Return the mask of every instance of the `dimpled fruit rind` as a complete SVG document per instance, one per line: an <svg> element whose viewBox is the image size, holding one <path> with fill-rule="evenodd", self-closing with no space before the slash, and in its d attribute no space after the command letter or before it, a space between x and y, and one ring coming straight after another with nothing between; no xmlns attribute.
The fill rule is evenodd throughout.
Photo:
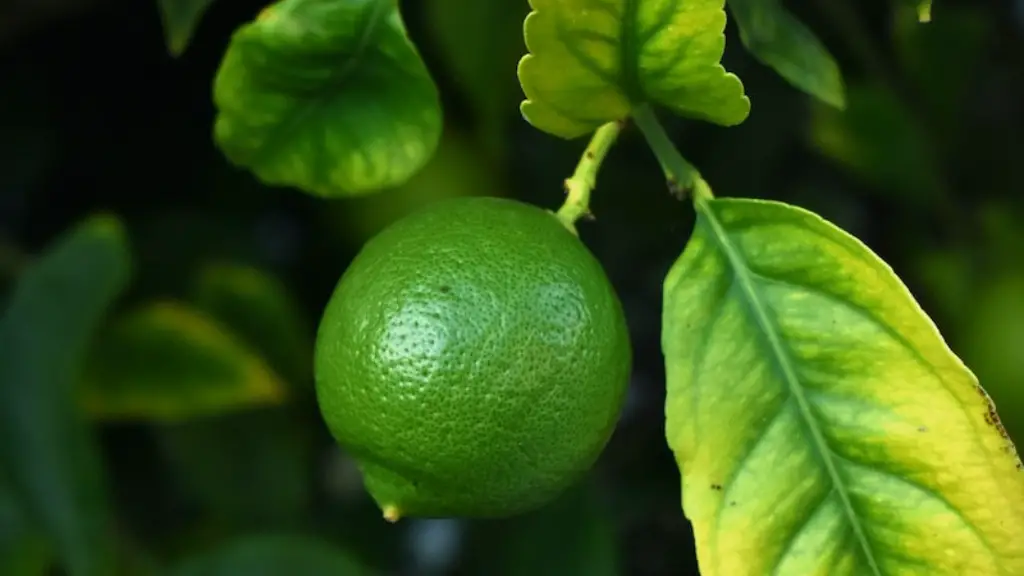
<svg viewBox="0 0 1024 576"><path fill-rule="evenodd" d="M315 363L317 401L331 433L360 466L366 488L390 520L405 516L503 517L527 511L551 501L592 467L611 435L624 402L632 356L622 307L597 259L550 212L512 200L478 197L439 201L392 224L365 245L341 278L326 308L318 332Z"/></svg>

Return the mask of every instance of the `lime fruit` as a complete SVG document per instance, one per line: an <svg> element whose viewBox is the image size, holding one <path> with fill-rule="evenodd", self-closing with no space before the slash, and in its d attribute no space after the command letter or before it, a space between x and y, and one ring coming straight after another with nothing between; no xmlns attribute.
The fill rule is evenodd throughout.
<svg viewBox="0 0 1024 576"><path fill-rule="evenodd" d="M367 490L391 521L401 516L505 517L540 507L574 484L594 463L610 437L624 402L632 356L622 307L599 262L550 212L515 201L489 197L442 200L398 220L367 242L341 278L324 312L317 336L315 367L317 400L330 432L358 463Z"/></svg>

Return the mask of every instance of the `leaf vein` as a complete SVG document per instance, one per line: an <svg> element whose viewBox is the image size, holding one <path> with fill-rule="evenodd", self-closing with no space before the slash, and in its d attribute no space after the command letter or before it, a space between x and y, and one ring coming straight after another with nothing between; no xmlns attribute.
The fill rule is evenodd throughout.
<svg viewBox="0 0 1024 576"><path fill-rule="evenodd" d="M366 22L352 52L352 57L334 74L327 81L327 87L318 94L310 98L307 106L301 109L288 120L277 125L271 132L271 136L263 140L262 144L254 155L254 163L264 163L272 152L273 148L272 144L280 142L284 137L293 134L302 121L317 111L322 110L329 102L329 96L334 93L336 88L344 84L355 71L378 31L390 6L390 2L378 1L373 4L367 17Z"/></svg>
<svg viewBox="0 0 1024 576"><path fill-rule="evenodd" d="M791 531L788 535L784 545L780 551L778 556L774 563L771 573L777 576L781 576L779 571L799 537L806 529L814 517L836 492L835 487L830 490L826 491L815 505L808 508L805 518L799 525L799 528Z"/></svg>
<svg viewBox="0 0 1024 576"><path fill-rule="evenodd" d="M608 85L613 87L617 85L617 81L613 74L606 70L602 69L600 65L595 58L585 53L576 43L570 41L563 43L564 49L579 63L581 67L592 74L600 80ZM558 34L565 38L571 38L577 35L585 35L586 30L574 29L567 27L562 19L558 19L556 23Z"/></svg>
<svg viewBox="0 0 1024 576"><path fill-rule="evenodd" d="M987 537L978 530L976 526L965 517L961 511L948 500L944 495L933 488L887 469L877 464L856 461L835 452L836 459L841 461L847 467L868 469L888 477L914 489L918 490L941 504L963 521L965 527L970 530L994 557L998 557L994 547Z"/></svg>
<svg viewBox="0 0 1024 576"><path fill-rule="evenodd" d="M743 300L758 325L765 344L770 350L778 369L790 392L814 441L820 458L843 504L844 511L874 575L882 576L872 545L868 538L857 513L854 509L850 495L836 465L836 456L824 436L803 393L802 385L793 367L791 358L779 335L777 327L762 299L744 255L730 239L728 232L707 200L697 198L694 202L700 214L712 232L712 237L728 260L734 276L744 295Z"/></svg>

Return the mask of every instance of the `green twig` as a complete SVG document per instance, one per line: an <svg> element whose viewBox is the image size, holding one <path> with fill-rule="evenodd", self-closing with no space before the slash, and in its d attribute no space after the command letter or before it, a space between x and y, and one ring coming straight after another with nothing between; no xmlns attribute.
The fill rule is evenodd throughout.
<svg viewBox="0 0 1024 576"><path fill-rule="evenodd" d="M633 112L633 119L660 163L664 172L671 192L678 197L683 198L687 192L693 192L695 202L709 199L713 197L709 186L703 179L698 170L682 156L664 129L651 108L645 105L638 108Z"/></svg>
<svg viewBox="0 0 1024 576"><path fill-rule="evenodd" d="M559 219L571 232L576 233L575 222L581 218L593 218L589 208L590 195L596 184L596 177L602 163L621 131L624 123L619 121L614 121L603 125L597 129L584 152L572 176L564 182L567 198L556 215Z"/></svg>

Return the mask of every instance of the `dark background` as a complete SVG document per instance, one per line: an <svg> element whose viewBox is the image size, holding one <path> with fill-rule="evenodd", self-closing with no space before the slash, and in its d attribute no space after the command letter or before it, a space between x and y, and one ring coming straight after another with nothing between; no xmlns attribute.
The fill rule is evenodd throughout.
<svg viewBox="0 0 1024 576"><path fill-rule="evenodd" d="M436 198L466 194L505 195L556 209L562 200L561 181L570 174L585 142L560 140L536 131L518 116L519 89L515 77L526 0L403 2L406 23L442 91L446 117L445 137L435 160L408 185L370 198L323 201L289 189L268 188L227 163L212 143L211 81L233 29L256 14L264 2L249 0L215 1L182 58L167 53L156 3L150 0L40 1L0 0L0 267L5 286L17 276L18 264L89 213L111 210L129 226L136 276L120 308L159 298L186 298L197 267L219 261L250 265L282 281L297 302L308 339L334 284L363 241L390 220ZM668 119L674 139L719 195L779 199L814 210L860 238L892 265L992 395L1011 434L1024 442L1024 107L1024 2L936 2L933 22L922 26L898 17L890 3L796 0L785 3L816 31L840 62L848 85L849 108L843 116L797 92L745 52L730 24L725 65L741 77L754 106L748 121L735 129ZM243 409L179 422L96 421L126 551L159 566L242 535L266 531L316 534L388 574L623 574L643 576L696 574L691 531L680 509L678 472L663 437L664 366L659 347L661 280L686 243L694 219L689 205L670 198L653 158L636 134L628 131L604 166L592 204L597 220L581 225L581 236L603 262L626 307L636 354L630 401L613 440L585 485L544 510L521 518L493 522L407 521L388 526L362 491L352 465L328 437L313 400L308 375L297 377L302 392L285 405Z"/></svg>

